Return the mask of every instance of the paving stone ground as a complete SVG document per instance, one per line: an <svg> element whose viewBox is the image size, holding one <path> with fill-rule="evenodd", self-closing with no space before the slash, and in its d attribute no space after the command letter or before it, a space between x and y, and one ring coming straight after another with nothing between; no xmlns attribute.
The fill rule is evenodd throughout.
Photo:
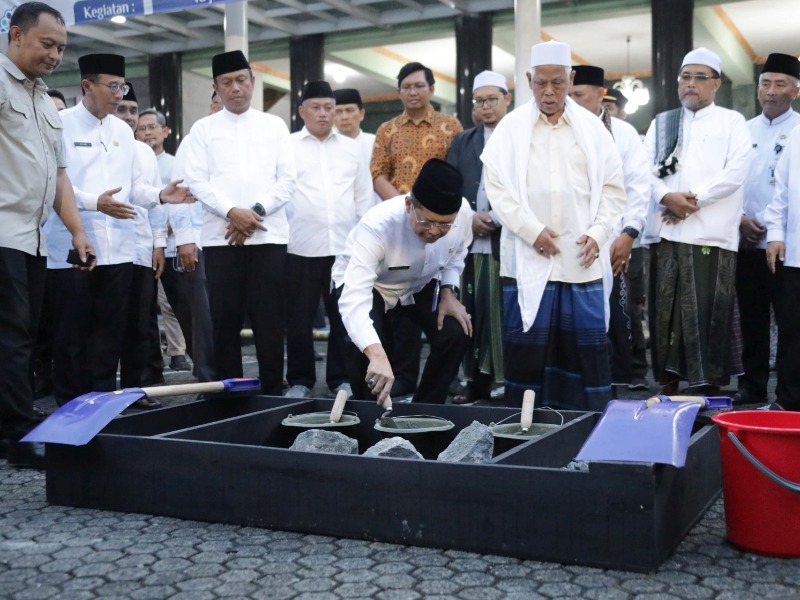
<svg viewBox="0 0 800 600"><path fill-rule="evenodd" d="M709 598L725 600L800 599L800 559L780 559L741 552L726 542L723 501L716 502L656 573L641 574L444 550L413 547L168 518L48 505L45 496L45 473L14 468L0 460L0 600L54 599L180 599L195 600L224 598L310 600L373 598L381 600L448 599L472 600L582 598L601 600L659 600ZM192 381L188 374L164 371L168 383ZM246 374L255 370L251 346L244 346ZM318 383L314 395L330 397L325 386ZM46 399L39 404L52 410L52 400Z"/></svg>

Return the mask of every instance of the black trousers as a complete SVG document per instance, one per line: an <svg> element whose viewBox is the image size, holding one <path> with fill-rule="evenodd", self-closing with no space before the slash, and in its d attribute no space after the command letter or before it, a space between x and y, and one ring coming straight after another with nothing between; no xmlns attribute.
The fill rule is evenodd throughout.
<svg viewBox="0 0 800 600"><path fill-rule="evenodd" d="M391 326L390 315L400 313L406 320L412 322L424 331L430 346L430 351L416 392L411 402L444 404L449 387L458 370L469 340L459 323L451 317L446 317L441 331L437 329L437 313L432 311L433 297L437 281L433 280L414 296L415 304L406 306L398 305L386 313L384 299L377 291L373 291L373 307L369 315L382 344ZM354 398L365 400L375 399L364 382L369 362L365 355L348 338L347 347L348 371ZM337 291L337 301L342 292L340 287Z"/></svg>
<svg viewBox="0 0 800 600"><path fill-rule="evenodd" d="M200 381L212 381L216 379L214 371L213 337L204 257L202 251L198 251L199 260L194 271L176 271L175 266L177 258L167 258L165 268L161 278L165 293L179 323L185 339L188 353L194 364L194 375Z"/></svg>
<svg viewBox="0 0 800 600"><path fill-rule="evenodd" d="M46 270L46 257L33 256L16 249L0 248L0 438L15 441L24 435L38 423L33 412L34 393L30 376L32 354L45 286Z"/></svg>
<svg viewBox="0 0 800 600"><path fill-rule="evenodd" d="M120 360L120 384L121 388L139 387L143 385L142 375L151 352L151 329L154 310L156 283L152 267L134 265L131 280L128 314Z"/></svg>
<svg viewBox="0 0 800 600"><path fill-rule="evenodd" d="M111 391L116 389L116 372L122 351L134 266L131 262L114 265L99 266L88 272L71 269L51 269L53 285L54 338L53 357L53 383L56 402L61 405L78 396L93 391Z"/></svg>
<svg viewBox="0 0 800 600"><path fill-rule="evenodd" d="M779 260L777 264L774 284L775 294L775 312L778 329L778 344L776 360L777 379L776 398L779 404L787 410L800 411L800 314L797 307L797 300L800 296L800 268L784 266Z"/></svg>
<svg viewBox="0 0 800 600"><path fill-rule="evenodd" d="M742 360L745 373L738 378L738 387L752 396L766 399L770 369L769 365L770 351L770 306L775 304L778 299L776 287L776 277L770 272L766 262L766 251L761 248L751 250L740 250L737 257L736 290L739 306L743 347Z"/></svg>
<svg viewBox="0 0 800 600"><path fill-rule="evenodd" d="M326 374L326 383L331 390L348 381L346 362L344 356L344 341L346 333L338 309L338 304L333 298L331 292L331 269L336 257L304 257L289 253L287 257L286 288L287 329L286 334L287 366L286 378L290 385L302 385L312 389L316 381L316 369L313 339L313 328L321 296L329 316L330 328L327 349Z"/></svg>
<svg viewBox="0 0 800 600"><path fill-rule="evenodd" d="M261 245L205 247L204 252L213 335L214 367L219 379L242 377L241 332L245 316L248 316L253 330L262 390L265 394L278 396L282 395L284 330L284 282L286 246L275 244L259 244Z"/></svg>

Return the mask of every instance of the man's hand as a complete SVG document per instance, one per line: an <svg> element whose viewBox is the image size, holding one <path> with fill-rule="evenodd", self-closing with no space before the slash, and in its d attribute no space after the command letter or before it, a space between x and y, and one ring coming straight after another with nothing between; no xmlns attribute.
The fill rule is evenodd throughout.
<svg viewBox="0 0 800 600"><path fill-rule="evenodd" d="M119 219L134 219L136 216L136 212L132 205L114 200L113 195L120 192L122 188L119 187L114 189L103 192L98 198L97 203L97 210L114 218Z"/></svg>
<svg viewBox="0 0 800 600"><path fill-rule="evenodd" d="M225 239L228 240L228 245L235 246L243 246L249 237L247 234L243 233L237 229L230 223L227 225L227 229Z"/></svg>
<svg viewBox="0 0 800 600"><path fill-rule="evenodd" d="M369 360L369 363L366 374L365 381L374 383L371 388L372 394L377 396L377 403L382 406L390 394L395 378L386 352L381 344L372 344L363 350L365 355Z"/></svg>
<svg viewBox="0 0 800 600"><path fill-rule="evenodd" d="M785 260L785 246L784 242L774 241L767 244L766 256L769 269L774 274L776 270L776 258L782 262Z"/></svg>
<svg viewBox="0 0 800 600"><path fill-rule="evenodd" d="M160 202L167 204L193 203L195 200L188 187L179 187L179 184L183 182L183 179L179 179L171 182L160 192L159 197Z"/></svg>
<svg viewBox="0 0 800 600"><path fill-rule="evenodd" d="M166 261L165 256L165 248L153 248L152 257L152 268L154 272L154 278L159 279L162 274L164 270Z"/></svg>
<svg viewBox="0 0 800 600"><path fill-rule="evenodd" d="M635 240L628 234L624 232L613 242L610 248L610 256L613 273L615 276L622 271L627 271L630 259L631 250Z"/></svg>
<svg viewBox="0 0 800 600"><path fill-rule="evenodd" d="M451 316L461 325L464 332L467 336L472 337L473 328L472 326L471 317L450 288L440 288L438 306L437 328L440 332L443 327L443 323L446 316Z"/></svg>
<svg viewBox="0 0 800 600"><path fill-rule="evenodd" d="M660 204L667 208L677 219L685 219L692 214L700 210L697 206L696 195L690 192L669 192L661 199Z"/></svg>
<svg viewBox="0 0 800 600"><path fill-rule="evenodd" d="M740 237L741 235L740 245L751 248L756 247L766 234L766 227L753 217L746 216L742 216L740 222Z"/></svg>
<svg viewBox="0 0 800 600"><path fill-rule="evenodd" d="M475 238L490 237L494 231L496 231L497 227L488 212L484 212L473 215L472 220L472 231Z"/></svg>
<svg viewBox="0 0 800 600"><path fill-rule="evenodd" d="M594 239L584 234L576 240L576 244L582 246L577 258L581 259L580 264L587 269L591 267L594 262L599 256L599 247Z"/></svg>
<svg viewBox="0 0 800 600"><path fill-rule="evenodd" d="M234 229L249 237L254 234L257 228L267 232L267 228L262 224L263 218L250 209L236 208L232 208L226 215L229 220L229 230Z"/></svg>
<svg viewBox="0 0 800 600"><path fill-rule="evenodd" d="M196 244L191 243L178 246L178 256L181 265L186 272L192 272L196 270L196 266L199 258Z"/></svg>
<svg viewBox="0 0 800 600"><path fill-rule="evenodd" d="M545 227L533 244L534 249L543 256L552 256L559 253L560 251L556 243L559 236L559 234L549 227Z"/></svg>
<svg viewBox="0 0 800 600"><path fill-rule="evenodd" d="M81 261L85 262L88 254L96 255L95 254L94 248L83 230L81 230L72 237L72 245L74 249L78 251ZM91 271L96 265L96 259L93 259L89 265L83 266L73 265L74 269L85 271Z"/></svg>

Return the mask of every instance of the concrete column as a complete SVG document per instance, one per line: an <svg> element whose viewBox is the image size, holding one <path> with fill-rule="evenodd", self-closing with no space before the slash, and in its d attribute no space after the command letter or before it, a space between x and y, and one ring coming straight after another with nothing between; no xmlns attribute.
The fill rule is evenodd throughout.
<svg viewBox="0 0 800 600"><path fill-rule="evenodd" d="M652 70L653 74L651 95L654 115L679 106L677 79L684 56L693 48L693 24L694 0L651 0L652 36Z"/></svg>
<svg viewBox="0 0 800 600"><path fill-rule="evenodd" d="M456 51L456 84L457 90L456 113L464 128L472 127L472 85L474 78L479 72L492 69L492 14L487 12L478 14L460 14L455 21Z"/></svg>
<svg viewBox="0 0 800 600"><path fill-rule="evenodd" d="M150 99L150 105L144 105L144 99L140 99L140 110L151 106L164 113L168 125L173 133L164 142L165 151L174 154L183 136L182 60L180 52L160 55L151 55L148 60Z"/></svg>
<svg viewBox="0 0 800 600"><path fill-rule="evenodd" d="M324 35L320 34L301 36L291 38L289 44L291 95L291 132L302 130L303 123L297 115L303 90L306 84L311 81L324 80Z"/></svg>
<svg viewBox="0 0 800 600"><path fill-rule="evenodd" d="M528 83L526 74L530 68L530 55L532 46L541 41L541 0L515 0L515 54L516 60L515 77L514 104L517 108L532 98L532 94Z"/></svg>
<svg viewBox="0 0 800 600"><path fill-rule="evenodd" d="M225 17L224 21L225 51L241 50L249 58L248 22L247 15L247 2L241 2L231 2L224 5L224 11Z"/></svg>

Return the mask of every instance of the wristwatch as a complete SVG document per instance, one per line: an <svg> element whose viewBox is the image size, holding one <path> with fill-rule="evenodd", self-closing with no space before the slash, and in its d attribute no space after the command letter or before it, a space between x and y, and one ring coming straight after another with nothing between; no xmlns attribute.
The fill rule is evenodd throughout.
<svg viewBox="0 0 800 600"><path fill-rule="evenodd" d="M639 235L640 232L635 228L630 226L623 229L623 233L625 233L629 235L632 239L637 239Z"/></svg>
<svg viewBox="0 0 800 600"><path fill-rule="evenodd" d="M449 289L454 293L457 298L459 297L459 291L458 287L453 284L442 284L441 283L440 288L445 288Z"/></svg>

